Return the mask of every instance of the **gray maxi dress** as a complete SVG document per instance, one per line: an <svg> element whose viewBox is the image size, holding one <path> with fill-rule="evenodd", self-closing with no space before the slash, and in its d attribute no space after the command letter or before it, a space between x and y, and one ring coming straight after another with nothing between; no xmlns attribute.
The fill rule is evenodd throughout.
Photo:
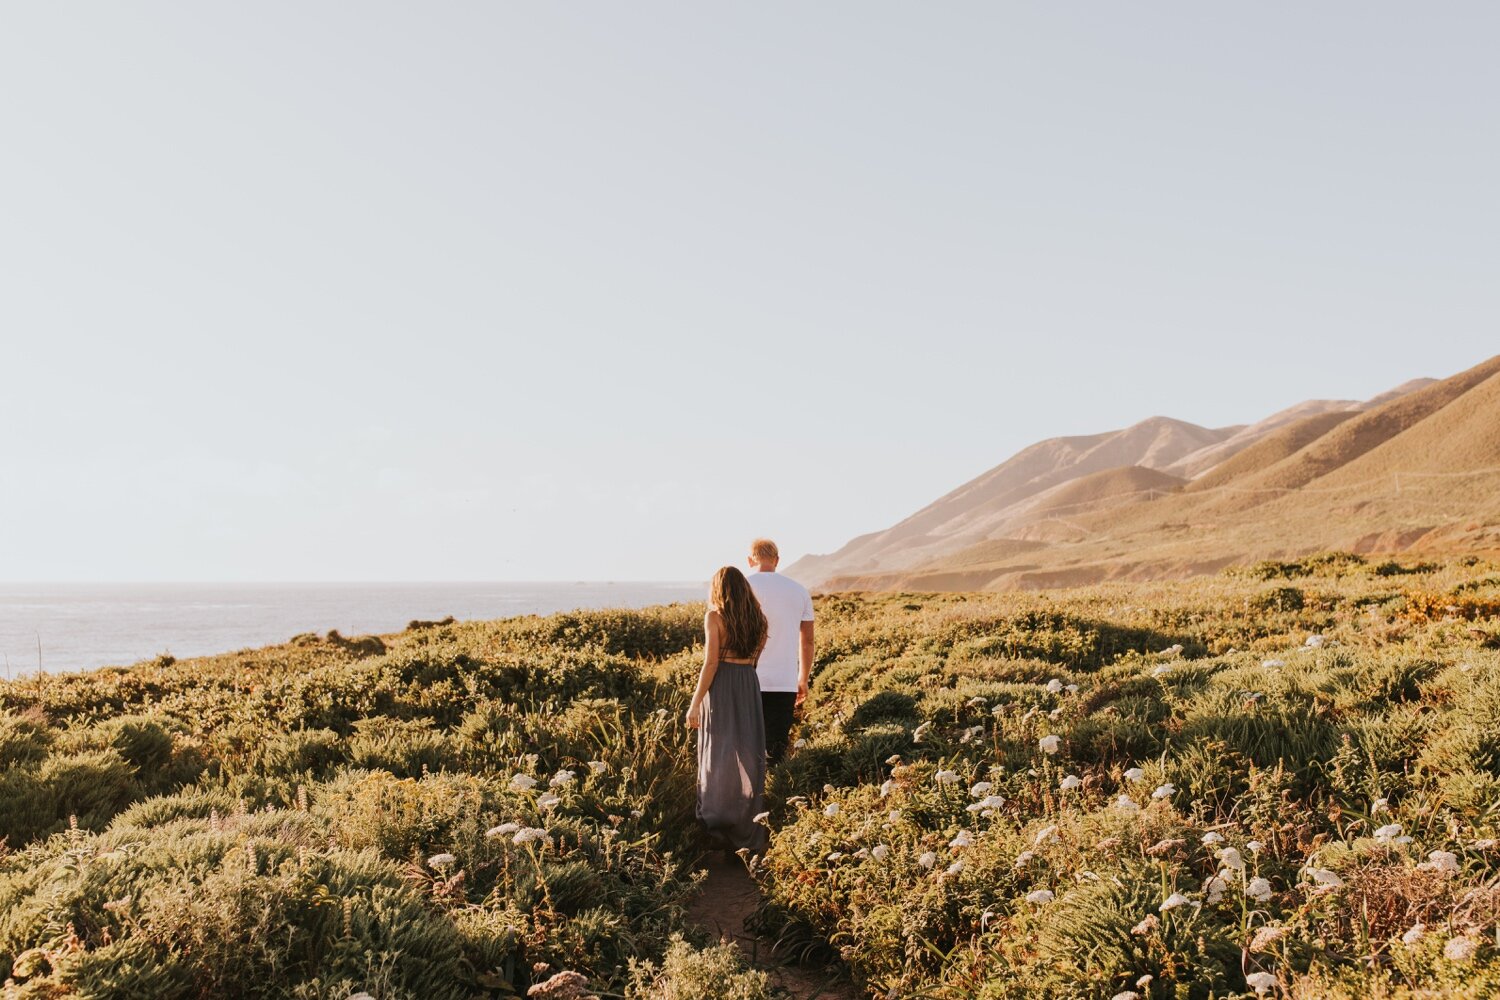
<svg viewBox="0 0 1500 1000"><path fill-rule="evenodd" d="M752 855L764 853L768 840L767 828L753 819L761 812L767 764L763 712L757 672L754 665L720 662L703 704L698 737L698 816L714 839L730 850L748 849Z"/></svg>

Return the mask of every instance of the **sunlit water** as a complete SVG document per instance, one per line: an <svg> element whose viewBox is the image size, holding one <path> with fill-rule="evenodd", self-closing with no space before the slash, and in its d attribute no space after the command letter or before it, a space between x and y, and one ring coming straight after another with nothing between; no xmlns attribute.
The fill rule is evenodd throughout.
<svg viewBox="0 0 1500 1000"><path fill-rule="evenodd" d="M299 633L337 630L346 635L396 632L413 619L487 619L589 608L623 608L704 599L706 584L620 583L119 584L0 584L0 677L17 677L40 669L50 672L132 663L166 653L183 658L281 643Z"/></svg>

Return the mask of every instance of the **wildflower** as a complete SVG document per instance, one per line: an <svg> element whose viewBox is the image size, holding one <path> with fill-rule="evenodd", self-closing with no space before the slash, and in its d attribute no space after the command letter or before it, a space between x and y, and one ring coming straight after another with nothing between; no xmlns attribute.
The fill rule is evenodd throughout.
<svg viewBox="0 0 1500 1000"><path fill-rule="evenodd" d="M1257 854L1265 847L1259 840L1251 840L1246 843L1246 848Z"/></svg>
<svg viewBox="0 0 1500 1000"><path fill-rule="evenodd" d="M1115 994L1112 1000L1140 1000L1140 994L1132 989Z"/></svg>
<svg viewBox="0 0 1500 1000"><path fill-rule="evenodd" d="M982 707L987 704L987 699L981 696L970 697L966 705L971 708Z"/></svg>
<svg viewBox="0 0 1500 1000"><path fill-rule="evenodd" d="M1313 867L1308 867L1303 871L1316 882L1320 888L1335 889L1345 886L1342 880L1336 873L1329 870Z"/></svg>
<svg viewBox="0 0 1500 1000"><path fill-rule="evenodd" d="M958 783L961 780L956 771L943 769L936 772L934 778L939 785L949 785Z"/></svg>
<svg viewBox="0 0 1500 1000"><path fill-rule="evenodd" d="M1377 840L1385 844L1391 844L1401 837L1403 832L1402 828L1400 824L1387 824L1375 830L1374 835Z"/></svg>
<svg viewBox="0 0 1500 1000"><path fill-rule="evenodd" d="M1261 666L1268 669L1277 669L1285 666L1285 662L1280 659L1271 658L1262 661Z"/></svg>
<svg viewBox="0 0 1500 1000"><path fill-rule="evenodd" d="M1034 846L1039 846L1046 842L1058 840L1057 832L1059 828L1055 825L1049 825L1038 832L1034 841Z"/></svg>
<svg viewBox="0 0 1500 1000"><path fill-rule="evenodd" d="M1246 888L1246 896L1258 902L1268 900L1272 894L1272 888L1268 880L1262 877L1256 877L1251 879Z"/></svg>
<svg viewBox="0 0 1500 1000"><path fill-rule="evenodd" d="M1046 690L1052 694L1059 694L1063 689L1063 682L1058 678L1053 678L1046 683Z"/></svg>
<svg viewBox="0 0 1500 1000"><path fill-rule="evenodd" d="M1153 981L1154 976L1150 974L1144 974L1136 980L1135 985L1137 988L1144 989ZM1147 918L1155 920L1154 916Z"/></svg>
<svg viewBox="0 0 1500 1000"><path fill-rule="evenodd" d="M428 865L434 868L439 869L450 867L456 862L456 857L450 853L439 853L428 858Z"/></svg>
<svg viewBox="0 0 1500 1000"><path fill-rule="evenodd" d="M1274 975L1264 972L1254 972L1246 975L1246 983L1258 994L1262 994L1273 988L1277 984Z"/></svg>
<svg viewBox="0 0 1500 1000"><path fill-rule="evenodd" d="M1182 652L1184 647L1180 644L1174 644L1161 651L1160 655L1170 657L1177 656Z"/></svg>
<svg viewBox="0 0 1500 1000"><path fill-rule="evenodd" d="M962 872L965 863L961 860L956 860L946 869L946 875L951 876L955 876Z"/></svg>
<svg viewBox="0 0 1500 1000"><path fill-rule="evenodd" d="M1237 870L1243 870L1246 866L1239 851L1231 846L1224 848L1217 852L1216 856L1224 867Z"/></svg>
<svg viewBox="0 0 1500 1000"><path fill-rule="evenodd" d="M1216 875L1209 878L1204 886L1208 902L1212 904L1220 902L1229 883L1220 875Z"/></svg>
<svg viewBox="0 0 1500 1000"><path fill-rule="evenodd" d="M968 812L976 812L987 818L993 815L995 811L1004 805L1005 801L1001 795L990 795L981 800L966 807Z"/></svg>
<svg viewBox="0 0 1500 1000"><path fill-rule="evenodd" d="M983 726L975 726L967 729L963 732L960 738L960 742L964 744L969 744L978 736L983 733Z"/></svg>
<svg viewBox="0 0 1500 1000"><path fill-rule="evenodd" d="M1032 851L1028 850L1020 853L1015 860L1013 867L1014 870L1018 870L1026 866L1035 856Z"/></svg>
<svg viewBox="0 0 1500 1000"><path fill-rule="evenodd" d="M376 1000L373 996L367 992L361 991L352 995L346 999L348 1000Z"/></svg>
<svg viewBox="0 0 1500 1000"><path fill-rule="evenodd" d="M793 746L796 750L808 747L808 741L804 738L800 737L794 741Z"/></svg>
<svg viewBox="0 0 1500 1000"><path fill-rule="evenodd" d="M1213 831L1209 831L1202 836L1201 841L1204 845L1211 845L1223 842L1224 839L1222 835Z"/></svg>
<svg viewBox="0 0 1500 1000"><path fill-rule="evenodd" d="M1156 788L1152 793L1151 798L1154 800L1160 800L1168 798L1177 792L1175 786L1171 783L1164 783Z"/></svg>
<svg viewBox="0 0 1500 1000"><path fill-rule="evenodd" d="M1441 850L1436 850L1429 853L1429 860L1416 866L1418 870L1433 871L1455 874L1460 871L1455 853Z"/></svg>
<svg viewBox="0 0 1500 1000"><path fill-rule="evenodd" d="M914 730L912 735L913 741L918 743L922 742L932 727L932 722L928 721L921 724Z"/></svg>
<svg viewBox="0 0 1500 1000"><path fill-rule="evenodd" d="M1025 898L1027 902L1037 905L1044 905L1053 902L1055 898L1055 894L1051 890L1045 889L1040 889L1030 892Z"/></svg>
<svg viewBox="0 0 1500 1000"><path fill-rule="evenodd" d="M1181 893L1174 892L1170 895L1159 905L1159 912L1166 912L1191 903L1190 899Z"/></svg>
<svg viewBox="0 0 1500 1000"><path fill-rule="evenodd" d="M888 845L881 843L870 849L870 856L877 861L883 861L888 857L890 850Z"/></svg>
<svg viewBox="0 0 1500 1000"><path fill-rule="evenodd" d="M898 754L893 754L885 760L885 764L894 767L900 764L902 757Z"/></svg>
<svg viewBox="0 0 1500 1000"><path fill-rule="evenodd" d="M1167 838L1159 841L1146 850L1147 856L1156 857L1160 857L1165 855L1184 845L1186 840L1179 838Z"/></svg>
<svg viewBox="0 0 1500 1000"><path fill-rule="evenodd" d="M1158 917L1154 914L1148 914L1144 919L1132 927L1131 934L1138 936L1145 936L1156 930L1160 922ZM1144 985L1138 982L1137 985Z"/></svg>
<svg viewBox="0 0 1500 1000"><path fill-rule="evenodd" d="M534 842L550 842L550 836L544 828L523 827L514 834L512 842L518 845L522 845Z"/></svg>
<svg viewBox="0 0 1500 1000"><path fill-rule="evenodd" d="M923 869L930 869L936 864L937 858L935 852L927 851L920 855L917 862Z"/></svg>
<svg viewBox="0 0 1500 1000"><path fill-rule="evenodd" d="M1114 807L1118 810L1127 814L1133 814L1139 812L1140 807L1130 796L1122 794L1115 800Z"/></svg>
<svg viewBox="0 0 1500 1000"><path fill-rule="evenodd" d="M894 781L890 779L887 779L880 784L879 793L882 798L888 797L890 793L894 788Z"/></svg>
<svg viewBox="0 0 1500 1000"><path fill-rule="evenodd" d="M1048 714L1050 719L1058 719L1061 715L1063 711L1061 706L1050 711Z"/></svg>
<svg viewBox="0 0 1500 1000"><path fill-rule="evenodd" d="M949 848L958 849L966 848L972 845L972 838L967 830L961 830L949 843Z"/></svg>
<svg viewBox="0 0 1500 1000"><path fill-rule="evenodd" d="M1405 945L1410 946L1417 944L1425 933L1426 927L1424 922L1417 922L1403 934L1401 940Z"/></svg>
<svg viewBox="0 0 1500 1000"><path fill-rule="evenodd" d="M512 776L510 786L513 790L522 791L533 789L538 784L537 779L522 773L517 773Z"/></svg>
<svg viewBox="0 0 1500 1000"><path fill-rule="evenodd" d="M491 838L499 836L506 836L514 833L520 828L519 824L512 822L508 822L491 828L486 831L486 837Z"/></svg>
<svg viewBox="0 0 1500 1000"><path fill-rule="evenodd" d="M1154 678L1160 678L1170 673L1172 668L1166 664L1156 665L1152 670L1151 673Z"/></svg>
<svg viewBox="0 0 1500 1000"><path fill-rule="evenodd" d="M1144 770L1139 767L1133 767L1128 769L1124 772L1124 776L1128 781L1137 782L1143 779L1145 774Z"/></svg>
<svg viewBox="0 0 1500 1000"><path fill-rule="evenodd" d="M1060 737L1053 735L1047 735L1040 738L1038 742L1039 748L1048 755L1054 755L1058 752L1060 743Z"/></svg>
<svg viewBox="0 0 1500 1000"><path fill-rule="evenodd" d="M537 801L537 806L539 810L548 811L554 808L561 803L561 798L554 793L548 792L542 795Z"/></svg>
<svg viewBox="0 0 1500 1000"><path fill-rule="evenodd" d="M844 855L840 852L835 851L830 853L825 857L828 862L836 862L842 859Z"/></svg>
<svg viewBox="0 0 1500 1000"><path fill-rule="evenodd" d="M970 790L971 796L975 798L979 798L989 793L993 787L992 783L988 781L981 781L974 784Z"/></svg>
<svg viewBox="0 0 1500 1000"><path fill-rule="evenodd" d="M1472 959L1478 947L1477 943L1473 938L1465 937L1453 937L1445 945L1443 954L1445 958L1455 962L1467 962Z"/></svg>
<svg viewBox="0 0 1500 1000"><path fill-rule="evenodd" d="M996 718L1000 718L1005 712L1005 705L998 704L993 706L990 713Z"/></svg>
<svg viewBox="0 0 1500 1000"><path fill-rule="evenodd" d="M769 825L768 822L770 814L769 811L764 811L756 814L751 820L755 823Z"/></svg>
<svg viewBox="0 0 1500 1000"><path fill-rule="evenodd" d="M565 786L573 782L576 778L575 772L571 770L563 769L557 772L549 781L549 787L556 788Z"/></svg>
<svg viewBox="0 0 1500 1000"><path fill-rule="evenodd" d="M1372 801L1370 810L1372 815L1389 811L1389 800L1385 797L1379 797Z"/></svg>
<svg viewBox="0 0 1500 1000"><path fill-rule="evenodd" d="M1288 931L1287 927L1275 925L1266 925L1257 930L1249 945L1249 951L1253 953L1263 952L1286 935Z"/></svg>
<svg viewBox="0 0 1500 1000"><path fill-rule="evenodd" d="M1324 636L1320 634L1312 634L1307 637L1303 646L1310 648L1319 648L1325 645L1326 640Z"/></svg>
<svg viewBox="0 0 1500 1000"><path fill-rule="evenodd" d="M586 763L592 774L597 775L604 773L608 769L608 765L604 761L596 760L592 760Z"/></svg>
<svg viewBox="0 0 1500 1000"><path fill-rule="evenodd" d="M838 815L840 811L840 805L836 802L830 802L824 807L823 814L827 817L831 818Z"/></svg>
<svg viewBox="0 0 1500 1000"><path fill-rule="evenodd" d="M1072 791L1082 786L1083 782L1077 775L1069 773L1060 782L1060 789L1063 791Z"/></svg>
<svg viewBox="0 0 1500 1000"><path fill-rule="evenodd" d="M632 809L630 812L630 816L635 819L639 819L643 817L644 813L641 809Z"/></svg>
<svg viewBox="0 0 1500 1000"><path fill-rule="evenodd" d="M901 816L901 811L898 809L889 810L888 817L888 821L891 823L895 823L899 821Z"/></svg>

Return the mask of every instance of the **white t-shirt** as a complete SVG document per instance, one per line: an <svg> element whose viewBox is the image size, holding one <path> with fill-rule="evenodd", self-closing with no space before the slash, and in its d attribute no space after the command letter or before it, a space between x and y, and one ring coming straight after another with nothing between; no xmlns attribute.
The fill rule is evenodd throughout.
<svg viewBox="0 0 1500 1000"><path fill-rule="evenodd" d="M747 577L767 619L768 631L766 644L758 660L757 671L761 691L794 692L798 689L800 637L800 623L815 620L810 592L798 582L774 572L756 571Z"/></svg>

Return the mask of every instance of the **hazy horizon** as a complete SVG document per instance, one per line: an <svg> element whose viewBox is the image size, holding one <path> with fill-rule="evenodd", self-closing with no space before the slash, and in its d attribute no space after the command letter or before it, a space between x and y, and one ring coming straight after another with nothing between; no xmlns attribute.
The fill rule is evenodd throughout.
<svg viewBox="0 0 1500 1000"><path fill-rule="evenodd" d="M1138 9L960 3L939 8L845 2L696 8L366 4L358 10L275 1L249 8L88 2L15 8L0 39L1 120L10 153L0 164L0 317L7 377L0 385L0 579L22 582L673 582L704 579L759 534L777 538L788 561L887 526L1040 439L1120 428L1157 414L1215 427L1249 422L1309 398L1366 399L1415 377L1448 377L1497 353L1500 143L1483 97L1500 87L1493 47L1500 9L1473 2L1420 11L1393 2L1218 10L1178 1Z"/></svg>

